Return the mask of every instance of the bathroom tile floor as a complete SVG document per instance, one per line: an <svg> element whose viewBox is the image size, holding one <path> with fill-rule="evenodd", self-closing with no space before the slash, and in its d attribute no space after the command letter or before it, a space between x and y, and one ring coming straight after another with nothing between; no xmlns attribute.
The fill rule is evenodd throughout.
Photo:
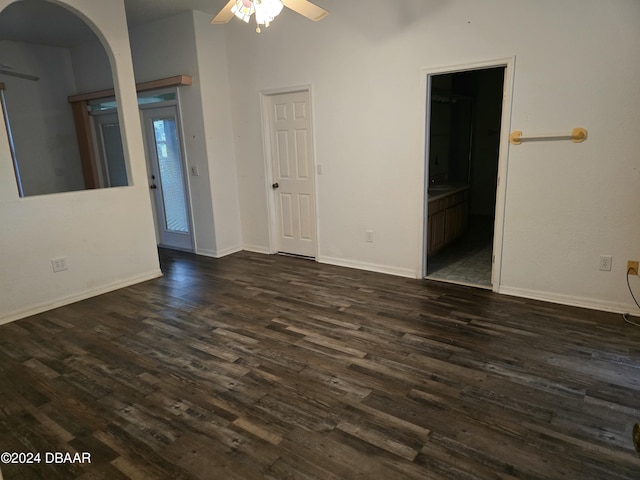
<svg viewBox="0 0 640 480"><path fill-rule="evenodd" d="M428 259L428 273L426 278L429 279L474 286L491 289L491 278L493 239L493 217L473 216L469 220L468 230L464 235L449 246Z"/></svg>

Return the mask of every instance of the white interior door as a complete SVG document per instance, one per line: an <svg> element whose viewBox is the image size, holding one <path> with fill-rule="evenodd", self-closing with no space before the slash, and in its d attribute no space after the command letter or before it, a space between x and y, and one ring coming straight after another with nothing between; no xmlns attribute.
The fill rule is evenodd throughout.
<svg viewBox="0 0 640 480"><path fill-rule="evenodd" d="M147 141L147 151L150 168L150 186L155 203L156 224L160 246L182 250L193 251L193 240L188 187L177 112L176 106L166 106L146 109L142 110L143 127Z"/></svg>
<svg viewBox="0 0 640 480"><path fill-rule="evenodd" d="M311 123L310 95L308 91L301 92L273 95L268 97L268 111L272 166L272 184L276 214L275 223L276 250L279 252L316 258L316 221L314 161L313 156L313 137Z"/></svg>

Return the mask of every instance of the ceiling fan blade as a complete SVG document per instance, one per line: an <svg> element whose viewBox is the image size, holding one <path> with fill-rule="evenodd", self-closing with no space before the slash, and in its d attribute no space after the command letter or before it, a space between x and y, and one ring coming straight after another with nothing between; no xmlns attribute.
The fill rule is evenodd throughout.
<svg viewBox="0 0 640 480"><path fill-rule="evenodd" d="M318 21L326 17L329 13L328 11L314 4L307 0L282 0L282 3L287 7L301 15L302 15L313 21Z"/></svg>
<svg viewBox="0 0 640 480"><path fill-rule="evenodd" d="M33 81L38 81L39 77L27 74L25 74L8 70L2 69L0 69L0 75L4 75L16 77Z"/></svg>
<svg viewBox="0 0 640 480"><path fill-rule="evenodd" d="M227 23L232 19L234 15L231 11L231 9L235 3L235 0L230 0L212 20L211 19L211 24L223 24Z"/></svg>

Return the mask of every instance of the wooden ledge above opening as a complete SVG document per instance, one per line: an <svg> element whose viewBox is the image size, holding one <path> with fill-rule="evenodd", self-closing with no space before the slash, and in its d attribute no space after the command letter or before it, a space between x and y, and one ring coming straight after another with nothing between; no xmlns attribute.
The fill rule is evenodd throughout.
<svg viewBox="0 0 640 480"><path fill-rule="evenodd" d="M175 86L183 86L192 84L192 77L188 75L180 75L136 84L136 91L139 92L152 90ZM107 89L105 90L97 91L74 95L68 97L68 101L71 103L87 101L115 96L115 89Z"/></svg>

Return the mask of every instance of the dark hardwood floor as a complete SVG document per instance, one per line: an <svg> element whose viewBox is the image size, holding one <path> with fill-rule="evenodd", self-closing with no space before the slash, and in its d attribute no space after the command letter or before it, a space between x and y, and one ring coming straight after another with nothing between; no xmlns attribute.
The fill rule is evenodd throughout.
<svg viewBox="0 0 640 480"><path fill-rule="evenodd" d="M640 460L631 442L633 423L640 421L640 331L616 315L497 295L489 291L321 265L303 259L240 253L219 260L163 250L161 257L165 277L41 314L0 327L0 451L41 453L41 464L1 464L4 479L302 479L640 479ZM45 452L90 453L91 463L46 463Z"/></svg>

